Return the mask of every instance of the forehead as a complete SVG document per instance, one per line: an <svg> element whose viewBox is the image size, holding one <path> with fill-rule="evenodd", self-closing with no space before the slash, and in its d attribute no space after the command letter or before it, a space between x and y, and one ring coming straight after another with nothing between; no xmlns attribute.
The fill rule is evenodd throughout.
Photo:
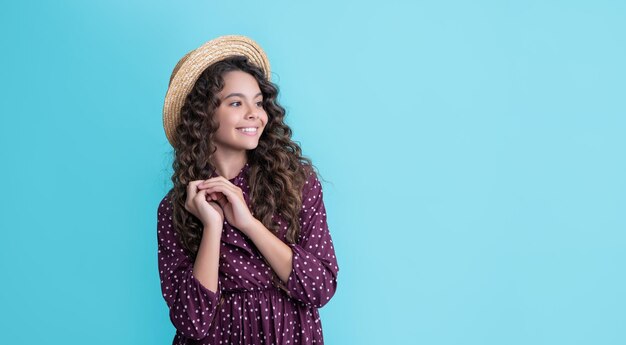
<svg viewBox="0 0 626 345"><path fill-rule="evenodd" d="M225 93L231 91L236 91L241 92L248 91L255 94L260 90L258 83L255 78L251 75L245 72L241 71L231 71L223 74L224 83L224 87L221 93Z"/></svg>

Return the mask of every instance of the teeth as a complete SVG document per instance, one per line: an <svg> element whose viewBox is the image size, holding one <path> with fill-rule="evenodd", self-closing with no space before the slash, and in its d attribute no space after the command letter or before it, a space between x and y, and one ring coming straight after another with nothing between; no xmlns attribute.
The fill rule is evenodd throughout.
<svg viewBox="0 0 626 345"><path fill-rule="evenodd" d="M240 131L247 132L256 132L257 130L258 129L251 127L253 128L239 128Z"/></svg>

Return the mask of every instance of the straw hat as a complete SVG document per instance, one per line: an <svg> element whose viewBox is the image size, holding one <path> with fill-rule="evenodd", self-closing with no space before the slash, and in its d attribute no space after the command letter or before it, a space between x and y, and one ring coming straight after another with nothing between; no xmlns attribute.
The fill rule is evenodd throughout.
<svg viewBox="0 0 626 345"><path fill-rule="evenodd" d="M175 66L171 76L163 108L163 124L168 141L173 147L175 130L180 117L180 112L185 100L201 73L213 63L234 55L240 55L248 57L249 61L263 70L268 81L270 80L270 66L269 61L265 53L257 43L248 37L240 35L224 35L209 41L184 55Z"/></svg>

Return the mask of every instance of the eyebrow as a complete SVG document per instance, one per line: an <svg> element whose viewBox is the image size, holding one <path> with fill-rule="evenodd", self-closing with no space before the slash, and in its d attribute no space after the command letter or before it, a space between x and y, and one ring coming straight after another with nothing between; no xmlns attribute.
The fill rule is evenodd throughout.
<svg viewBox="0 0 626 345"><path fill-rule="evenodd" d="M246 96L241 93L232 93L223 98L224 99L226 99L231 97L238 96L244 98ZM252 98L255 98L263 94L260 92L259 92Z"/></svg>

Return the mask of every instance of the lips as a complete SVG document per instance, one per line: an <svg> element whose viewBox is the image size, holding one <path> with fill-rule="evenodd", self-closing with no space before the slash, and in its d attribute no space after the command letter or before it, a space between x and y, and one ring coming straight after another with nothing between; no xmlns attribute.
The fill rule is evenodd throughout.
<svg viewBox="0 0 626 345"><path fill-rule="evenodd" d="M252 136L256 135L258 131L258 127L241 127L236 129L238 130L238 131L245 135Z"/></svg>

